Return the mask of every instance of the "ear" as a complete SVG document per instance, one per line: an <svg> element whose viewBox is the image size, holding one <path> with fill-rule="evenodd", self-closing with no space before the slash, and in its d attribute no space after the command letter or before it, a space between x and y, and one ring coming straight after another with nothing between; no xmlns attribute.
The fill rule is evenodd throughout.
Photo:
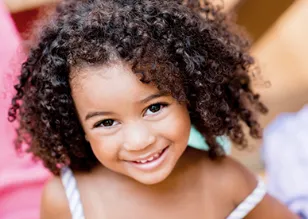
<svg viewBox="0 0 308 219"><path fill-rule="evenodd" d="M87 135L85 133L85 139L88 143L89 141Z"/></svg>

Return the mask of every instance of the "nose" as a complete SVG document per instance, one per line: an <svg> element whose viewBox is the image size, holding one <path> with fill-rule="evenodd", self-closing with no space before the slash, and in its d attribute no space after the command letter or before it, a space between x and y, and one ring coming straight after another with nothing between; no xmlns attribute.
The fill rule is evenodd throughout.
<svg viewBox="0 0 308 219"><path fill-rule="evenodd" d="M124 138L124 148L128 151L140 151L144 149L153 144L156 140L155 134L151 132L150 127L141 123L142 122L140 122L128 125L125 129Z"/></svg>

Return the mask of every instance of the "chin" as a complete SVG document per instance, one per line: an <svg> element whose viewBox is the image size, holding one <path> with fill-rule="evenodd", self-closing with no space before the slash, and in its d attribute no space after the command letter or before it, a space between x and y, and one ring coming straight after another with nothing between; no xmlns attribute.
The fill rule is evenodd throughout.
<svg viewBox="0 0 308 219"><path fill-rule="evenodd" d="M166 176L159 176L147 177L133 178L140 183L141 183L145 185L153 185L158 184L164 181L168 176L168 175Z"/></svg>
<svg viewBox="0 0 308 219"><path fill-rule="evenodd" d="M147 173L135 175L134 177L131 176L133 179L140 183L147 185L153 185L158 184L164 181L170 174L172 170L171 168L171 170L167 170L161 171L154 173Z"/></svg>

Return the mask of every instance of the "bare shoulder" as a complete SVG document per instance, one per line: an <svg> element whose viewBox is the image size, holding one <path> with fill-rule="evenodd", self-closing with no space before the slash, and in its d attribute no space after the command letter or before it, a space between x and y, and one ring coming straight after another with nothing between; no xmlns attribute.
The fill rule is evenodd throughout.
<svg viewBox="0 0 308 219"><path fill-rule="evenodd" d="M231 202L238 203L245 199L256 187L258 182L256 176L252 173L245 167L233 158L226 156L222 158L216 159L210 159L208 152L189 148L186 153L189 160L185 163L190 163L191 166L196 166L200 168L202 177L205 181L210 187L215 187L215 190L223 191L221 192L226 195L221 196L223 197L230 197ZM238 188L242 188L239 190Z"/></svg>
<svg viewBox="0 0 308 219"><path fill-rule="evenodd" d="M202 169L204 169L204 177L208 183L214 187L216 191L221 191L221 197L228 205L233 206L233 208L243 201L249 194L251 194L256 187L258 183L257 177L245 167L240 163L231 157L227 156L214 160L210 159L208 156L204 160Z"/></svg>
<svg viewBox="0 0 308 219"><path fill-rule="evenodd" d="M216 171L220 176L221 180L224 184L227 191L233 199L235 205L242 202L257 186L258 182L257 176L240 163L231 157L227 156L218 161L213 161L213 164Z"/></svg>
<svg viewBox="0 0 308 219"><path fill-rule="evenodd" d="M61 179L58 177L53 177L48 181L43 190L41 202L41 219L52 219L50 218L65 219L70 218L71 216L69 209L69 207L64 188L62 184Z"/></svg>
<svg viewBox="0 0 308 219"><path fill-rule="evenodd" d="M254 191L258 184L258 180L257 176L244 166L233 158L227 156L219 161L208 161L212 164L209 165L215 173L213 173L219 180L218 186L219 185L226 196L224 197L230 197L230 199L233 203L234 209L241 203ZM262 218L281 219L295 219L299 217L297 217L287 209L288 208L279 202L279 201L267 194L264 197L256 206L245 218L250 219Z"/></svg>

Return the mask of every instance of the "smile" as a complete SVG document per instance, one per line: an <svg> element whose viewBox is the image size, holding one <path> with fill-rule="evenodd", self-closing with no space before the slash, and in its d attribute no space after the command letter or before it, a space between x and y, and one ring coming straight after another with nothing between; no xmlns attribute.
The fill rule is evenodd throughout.
<svg viewBox="0 0 308 219"><path fill-rule="evenodd" d="M150 157L146 159L141 160L131 161L129 162L131 163L136 167L142 170L150 170L156 168L164 161L168 151L169 147L169 146L156 153Z"/></svg>

